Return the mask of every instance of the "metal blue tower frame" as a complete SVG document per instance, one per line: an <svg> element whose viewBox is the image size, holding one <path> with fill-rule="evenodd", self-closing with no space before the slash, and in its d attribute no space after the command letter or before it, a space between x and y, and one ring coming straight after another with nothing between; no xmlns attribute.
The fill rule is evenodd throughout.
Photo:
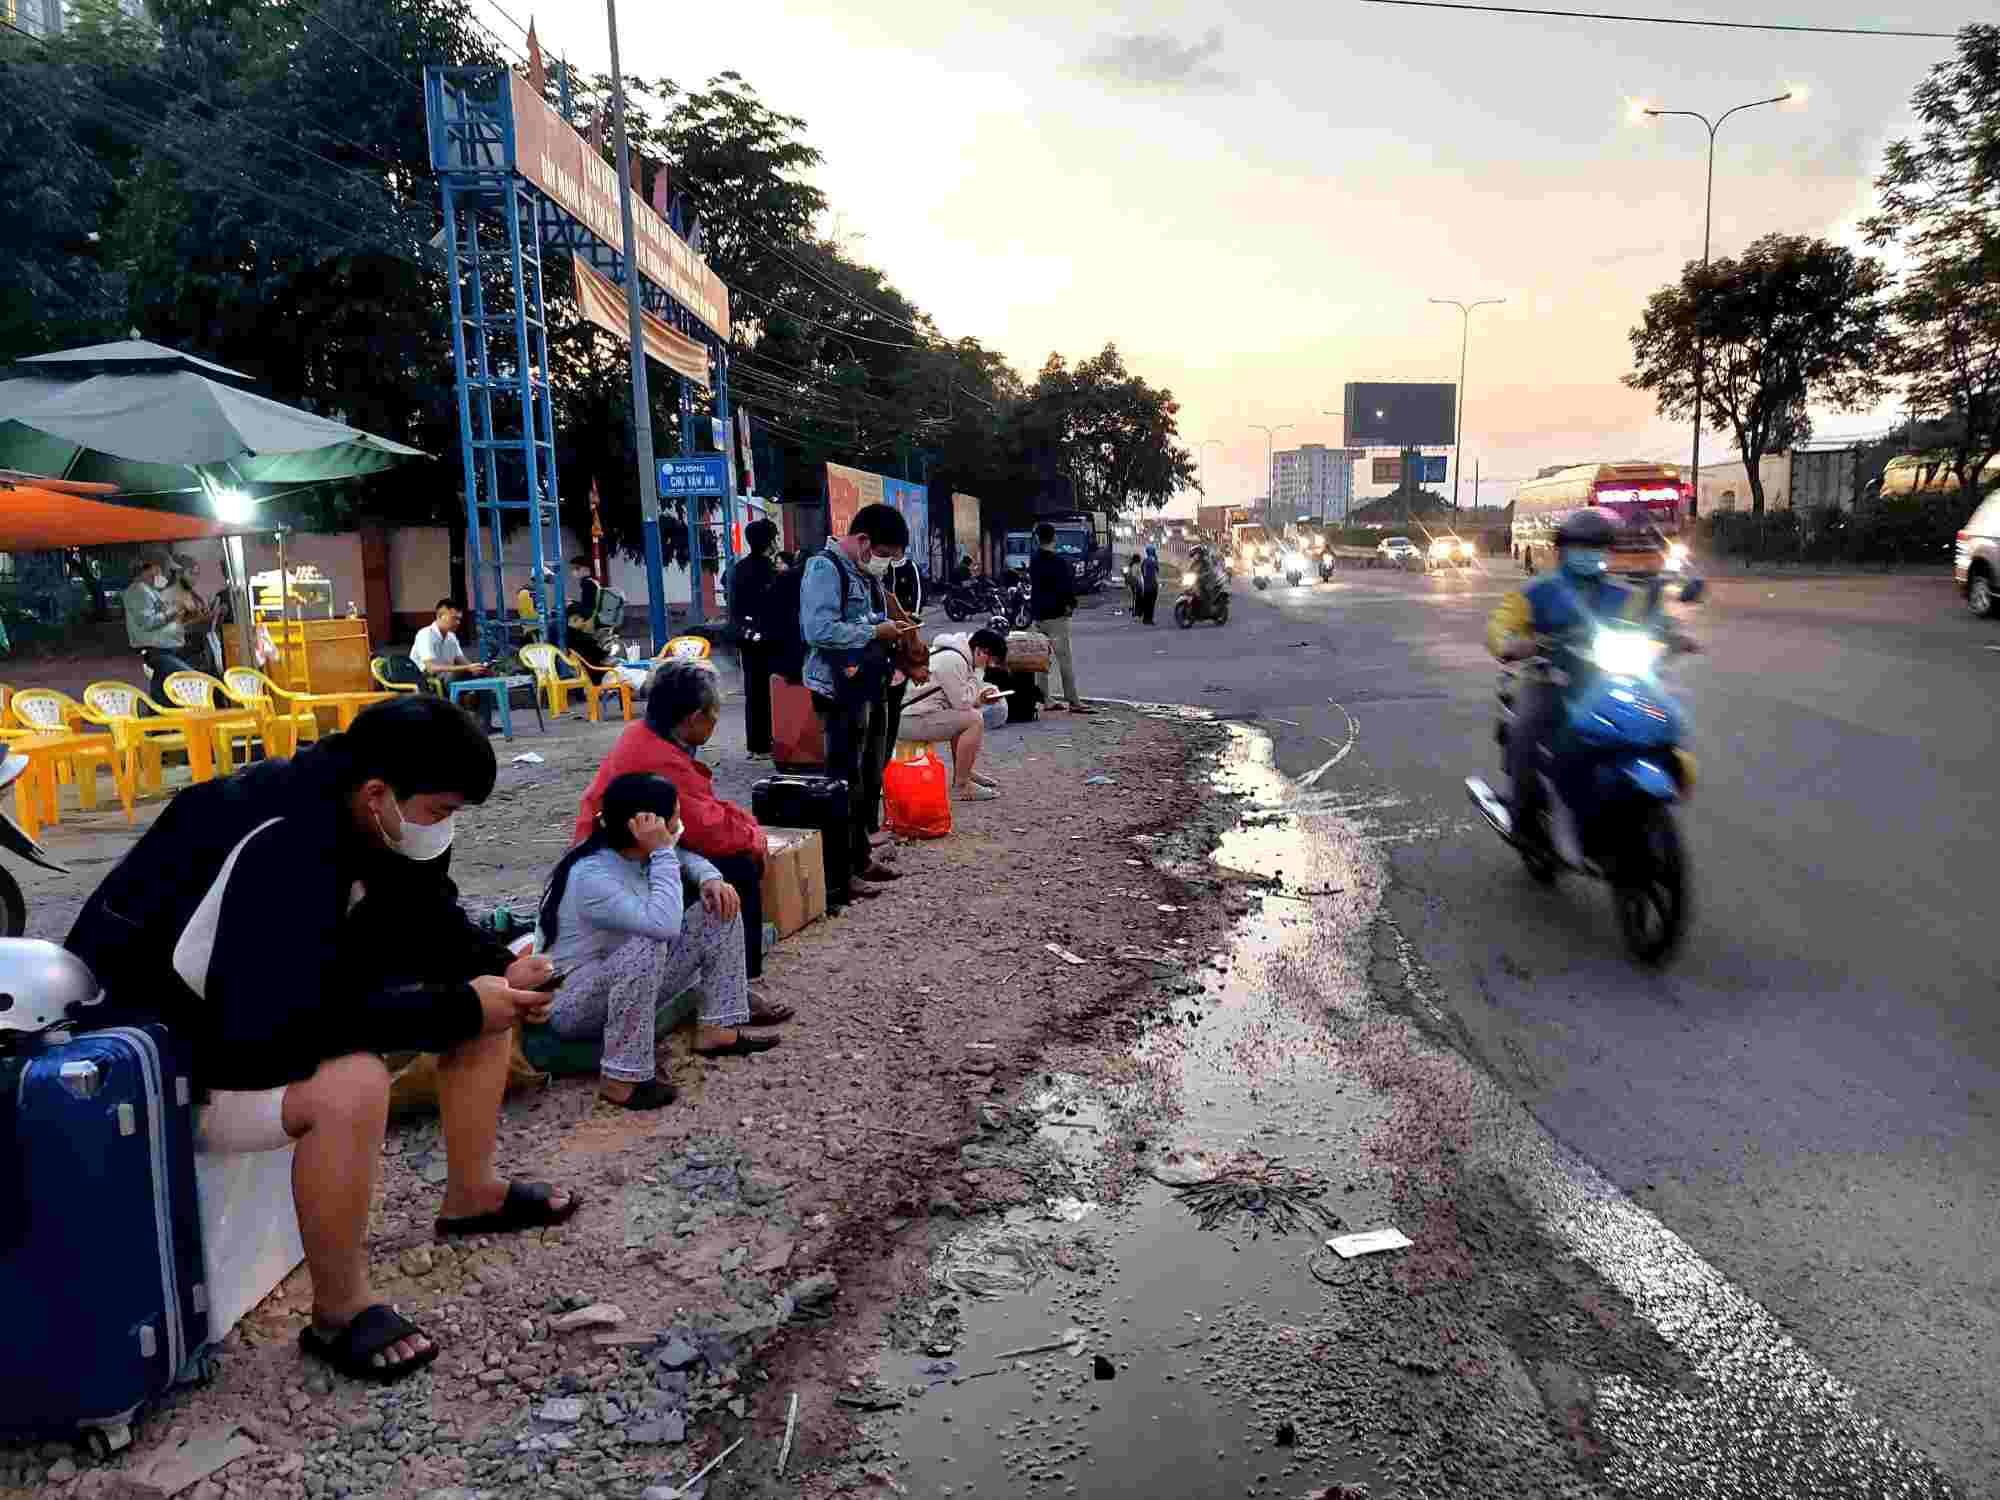
<svg viewBox="0 0 2000 1500"><path fill-rule="evenodd" d="M506 571L525 561L547 640L563 641L566 573L560 553L560 504L544 293L543 252L567 252L622 286L629 268L623 248L607 243L518 170L511 84L505 69L432 67L425 80L430 156L441 190L467 520L468 599L485 656L498 655L507 637ZM724 537L733 533L736 509L727 341L661 286L640 275L641 305L678 332L707 346L715 364L714 402L731 461L723 501ZM663 646L666 626L659 528L646 527L653 649ZM703 500L687 501L692 617L701 621ZM678 376L681 452L695 453L692 381ZM527 534L527 556L515 559L506 551L509 529Z"/></svg>

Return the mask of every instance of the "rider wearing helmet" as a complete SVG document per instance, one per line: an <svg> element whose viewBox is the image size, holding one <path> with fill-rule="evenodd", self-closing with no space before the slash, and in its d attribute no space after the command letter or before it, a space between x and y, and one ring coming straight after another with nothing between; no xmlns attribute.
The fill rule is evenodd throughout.
<svg viewBox="0 0 2000 1500"><path fill-rule="evenodd" d="M1559 567L1506 596L1488 622L1488 648L1502 661L1518 661L1549 653L1558 656L1557 666L1569 666L1561 641L1591 617L1614 617L1624 613L1638 596L1609 577L1610 555L1621 525L1620 518L1605 509L1589 508L1570 514L1556 532ZM1529 837L1545 836L1541 811L1541 780L1530 771L1548 747L1562 721L1563 689L1543 678L1523 682L1505 757L1516 828Z"/></svg>
<svg viewBox="0 0 2000 1500"><path fill-rule="evenodd" d="M1196 585L1199 597L1205 607L1212 607L1223 586L1222 575L1214 560L1211 550L1204 545L1197 544L1190 550L1190 562L1196 574Z"/></svg>

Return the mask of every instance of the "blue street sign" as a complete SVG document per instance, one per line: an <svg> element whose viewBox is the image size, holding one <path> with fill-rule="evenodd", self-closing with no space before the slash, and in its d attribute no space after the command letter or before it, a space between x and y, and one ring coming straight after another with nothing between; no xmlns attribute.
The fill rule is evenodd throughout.
<svg viewBox="0 0 2000 1500"><path fill-rule="evenodd" d="M1422 478L1420 482L1427 483L1443 483L1447 477L1447 455L1424 455L1422 459Z"/></svg>
<svg viewBox="0 0 2000 1500"><path fill-rule="evenodd" d="M726 488L728 458L726 453L666 459L659 462L659 494L662 499L685 498L695 496L723 495Z"/></svg>

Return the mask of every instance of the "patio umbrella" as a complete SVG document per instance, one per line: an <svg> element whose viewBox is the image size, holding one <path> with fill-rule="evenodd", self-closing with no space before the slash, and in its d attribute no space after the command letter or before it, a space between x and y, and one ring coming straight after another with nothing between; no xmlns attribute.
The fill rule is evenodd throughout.
<svg viewBox="0 0 2000 1500"><path fill-rule="evenodd" d="M109 485L64 481L0 469L0 553L141 542L166 543L223 536L225 527L213 518L119 503Z"/></svg>
<svg viewBox="0 0 2000 1500"><path fill-rule="evenodd" d="M255 394L242 373L157 344L133 340L41 355L17 363L0 382L0 467L83 481L108 483L129 497L203 494L214 489L302 485L364 476L424 454L418 450Z"/></svg>

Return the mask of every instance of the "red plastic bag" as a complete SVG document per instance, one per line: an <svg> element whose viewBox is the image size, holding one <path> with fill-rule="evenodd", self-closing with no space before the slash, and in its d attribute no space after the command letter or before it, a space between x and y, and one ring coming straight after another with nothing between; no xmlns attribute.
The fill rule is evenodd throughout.
<svg viewBox="0 0 2000 1500"><path fill-rule="evenodd" d="M900 753L889 761L883 773L884 802L891 829L901 837L941 838L952 832L950 771L928 743L907 758Z"/></svg>

